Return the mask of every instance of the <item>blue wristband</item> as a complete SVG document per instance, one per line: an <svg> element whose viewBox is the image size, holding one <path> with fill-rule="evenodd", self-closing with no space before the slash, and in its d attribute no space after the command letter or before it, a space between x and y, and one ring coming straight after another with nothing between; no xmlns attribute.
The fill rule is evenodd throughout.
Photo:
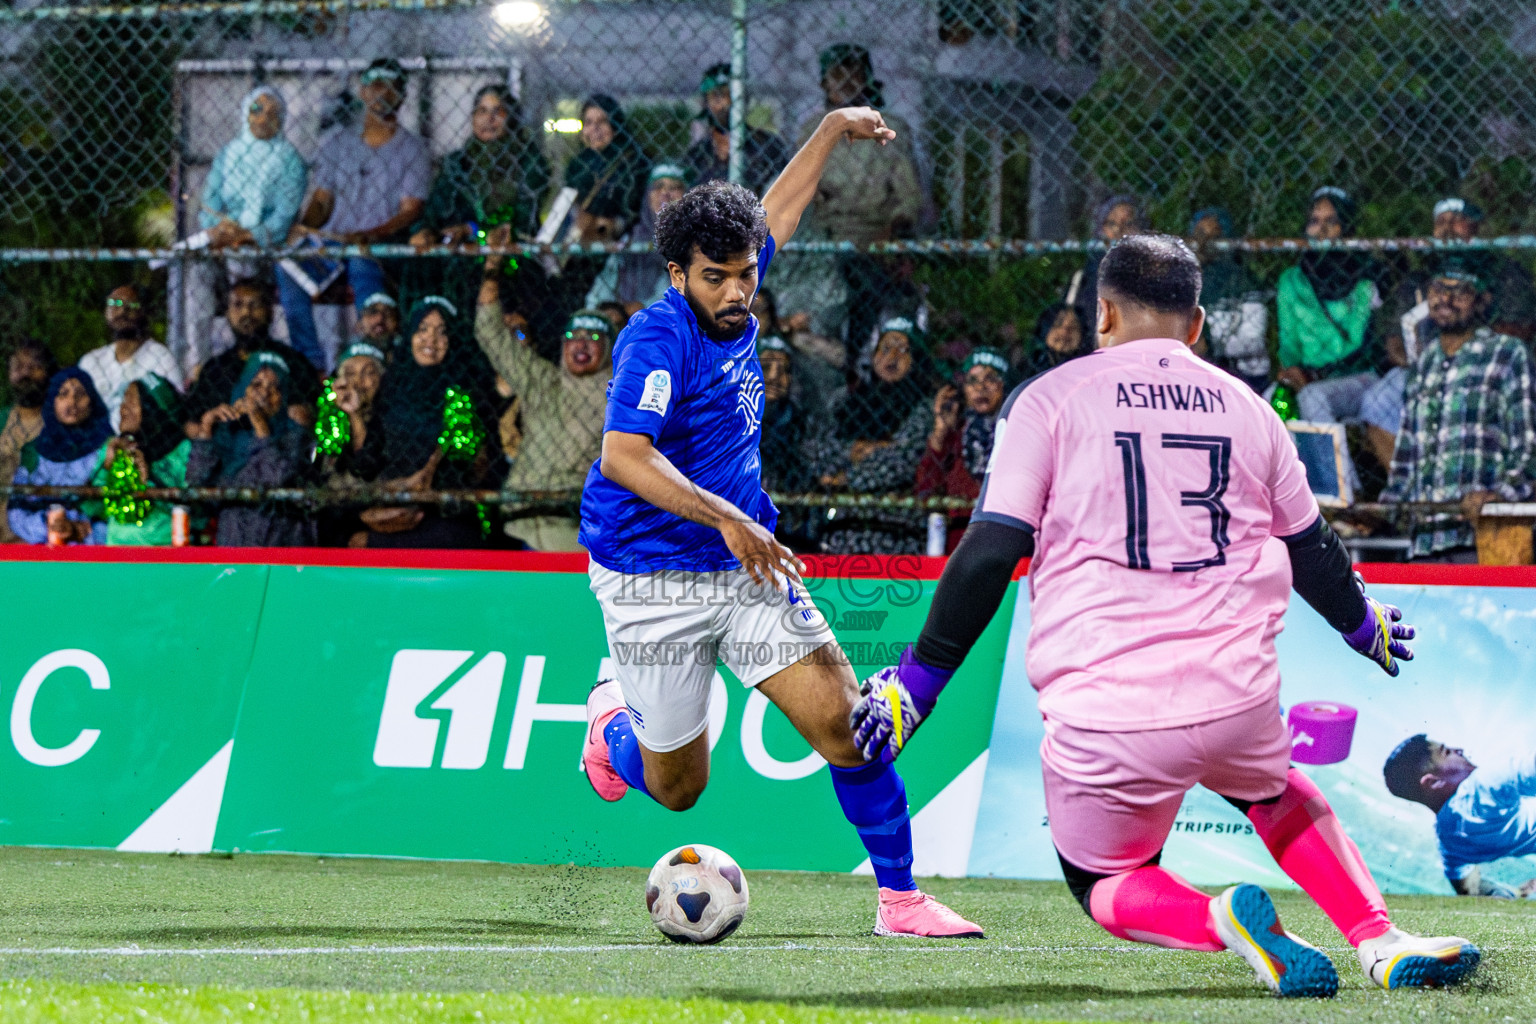
<svg viewBox="0 0 1536 1024"><path fill-rule="evenodd" d="M901 681L915 702L926 707L919 707L925 714L932 709L943 690L954 674L953 670L946 671L926 665L916 658L913 647L909 645L900 658L898 669Z"/></svg>

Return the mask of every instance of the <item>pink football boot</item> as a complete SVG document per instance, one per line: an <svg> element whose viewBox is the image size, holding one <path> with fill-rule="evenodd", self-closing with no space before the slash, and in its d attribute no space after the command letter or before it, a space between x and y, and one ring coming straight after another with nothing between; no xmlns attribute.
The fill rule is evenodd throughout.
<svg viewBox="0 0 1536 1024"><path fill-rule="evenodd" d="M612 802L620 800L630 788L612 767L604 730L613 717L626 708L618 683L613 680L601 680L590 690L586 703L588 730L582 761L583 768L593 789L602 800Z"/></svg>
<svg viewBox="0 0 1536 1024"><path fill-rule="evenodd" d="M877 936L912 936L936 938L985 938L982 929L921 890L899 891L880 887L877 916L873 934Z"/></svg>

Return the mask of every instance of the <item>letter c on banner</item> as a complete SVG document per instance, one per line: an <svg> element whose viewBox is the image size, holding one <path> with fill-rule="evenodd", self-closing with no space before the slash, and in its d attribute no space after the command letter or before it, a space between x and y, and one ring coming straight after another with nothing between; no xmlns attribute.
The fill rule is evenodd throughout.
<svg viewBox="0 0 1536 1024"><path fill-rule="evenodd" d="M78 668L86 673L91 689L108 690L110 686L108 670L100 658L90 652L79 649L65 649L50 653L37 661L22 678L13 702L10 723L11 738L18 753L29 762L46 767L62 766L78 760L89 751L100 736L100 729L82 729L71 742L62 747L50 748L39 745L33 734L31 721L34 704L40 687L54 672L64 668Z"/></svg>
<svg viewBox="0 0 1536 1024"><path fill-rule="evenodd" d="M763 777L778 781L791 781L806 777L816 772L827 762L813 749L806 757L790 762L778 760L768 753L763 742L763 728L765 715L770 702L758 689L752 688L743 716L741 731L743 753L750 767Z"/></svg>

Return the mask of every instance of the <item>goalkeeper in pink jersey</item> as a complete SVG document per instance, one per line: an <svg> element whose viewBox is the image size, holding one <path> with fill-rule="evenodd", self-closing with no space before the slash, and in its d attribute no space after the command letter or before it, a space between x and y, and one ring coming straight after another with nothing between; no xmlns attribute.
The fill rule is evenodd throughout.
<svg viewBox="0 0 1536 1024"><path fill-rule="evenodd" d="M899 662L867 680L852 716L856 740L867 759L895 757L996 612L1018 560L1030 556L1031 619L1026 664L1044 719L1042 766L1051 833L1069 887L1093 920L1118 937L1172 948L1237 952L1279 996L1332 996L1339 984L1337 971L1327 955L1285 931L1265 890L1245 883L1210 898L1158 863L1184 793L1202 783L1245 813L1283 870L1320 905L1353 946L1368 977L1385 988L1449 985L1467 978L1479 961L1479 949L1459 937L1420 938L1395 929L1368 869L1318 788L1290 763L1291 741L1278 709L1279 674L1275 646L1292 587L1340 633L1348 645L1396 677L1414 633L1397 610L1367 597L1337 536L1322 519L1292 441L1277 415L1243 383L1191 354L1204 322L1199 263L1181 240L1140 234L1118 242L1102 260L1098 282L1098 351L1025 381L1002 407L984 486L969 528L943 574L921 637Z"/></svg>

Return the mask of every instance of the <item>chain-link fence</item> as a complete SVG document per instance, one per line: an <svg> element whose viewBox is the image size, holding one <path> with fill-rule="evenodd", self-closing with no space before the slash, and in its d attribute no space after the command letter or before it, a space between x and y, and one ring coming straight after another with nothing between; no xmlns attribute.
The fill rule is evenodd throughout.
<svg viewBox="0 0 1536 1024"><path fill-rule="evenodd" d="M839 148L791 249L776 260L757 310L765 334L764 478L786 501L782 533L812 551L920 550L957 533L985 463L993 412L1013 383L1092 346L1094 267L1104 239L1145 226L1205 240L1210 356L1261 389L1341 370L1298 362L1282 332L1288 272L1299 263L1325 309L1371 285L1362 323L1341 327L1364 374L1409 361L1429 270L1453 247L1494 282L1494 326L1528 341L1536 327L1527 256L1536 80L1536 4L1447 0L766 0L580 3L285 0L134 7L23 7L0 10L0 343L40 338L61 366L82 359L118 433L124 396L142 459L105 449L66 471L20 444L39 427L37 384L12 379L0 449L33 485L106 485L110 507L68 511L126 530L122 504L137 486L240 488L208 535L259 543L485 544L510 536L541 548L573 545L572 502L598 449L612 330L668 286L650 245L656 209L691 183L728 176L761 193L830 106L874 104L899 134L894 145ZM1356 497L1375 497L1392 454L1357 408L1345 409ZM1318 186L1344 241L1303 261L1300 242ZM219 506L186 491L189 500L193 533ZM172 386L128 388L128 378L153 370ZM169 531L170 500L147 506Z"/></svg>

